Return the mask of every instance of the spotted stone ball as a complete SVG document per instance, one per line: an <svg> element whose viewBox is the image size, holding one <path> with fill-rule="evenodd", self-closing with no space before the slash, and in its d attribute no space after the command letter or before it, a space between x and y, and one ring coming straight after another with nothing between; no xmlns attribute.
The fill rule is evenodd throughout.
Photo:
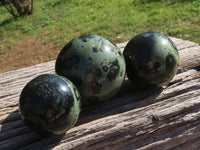
<svg viewBox="0 0 200 150"><path fill-rule="evenodd" d="M179 64L179 56L178 51L174 43L167 37L161 34L152 32L145 32L147 33L142 33L136 36L129 41L124 50L123 54L125 58L127 70L127 75L130 80L134 81L134 82L138 87L147 88L161 87L168 84L171 79L173 78L177 71Z"/></svg>
<svg viewBox="0 0 200 150"><path fill-rule="evenodd" d="M45 136L52 135L59 135L63 134L72 127L74 126L78 118L79 114L81 110L81 100L80 95L78 89L74 86L72 82L65 78L57 75L51 74L44 74L35 78L26 84L21 93L19 103L19 108L20 116L29 127L38 133Z"/></svg>
<svg viewBox="0 0 200 150"><path fill-rule="evenodd" d="M76 38L71 41L62 49L57 58L56 63L55 69L57 74L64 76L71 80L75 84L79 90L82 98L83 106L85 107L98 104L100 102L105 101L113 97L119 90L124 80L126 68L125 67L125 62L124 57L119 48L114 44L108 40L100 36L96 35L87 35L81 36Z"/></svg>

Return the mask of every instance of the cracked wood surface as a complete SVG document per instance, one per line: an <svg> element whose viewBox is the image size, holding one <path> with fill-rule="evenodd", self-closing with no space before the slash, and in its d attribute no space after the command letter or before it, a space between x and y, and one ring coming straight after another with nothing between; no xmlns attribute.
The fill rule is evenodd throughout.
<svg viewBox="0 0 200 150"><path fill-rule="evenodd" d="M55 61L40 64L29 67L0 74L0 149L74 149L86 149L90 150L107 149L109 150L114 149L126 150L139 149L143 150L148 149L154 149L158 150L169 149L200 149L200 61L200 46L195 43L171 37L178 49L180 57L180 66L177 74L165 89L143 90L135 89L133 85L126 79L119 93L114 99L87 110L82 111L77 124L64 135L56 137L42 138L27 127L20 118L18 112L18 102L20 93L25 84L32 79L37 76L44 73L54 73L54 69ZM122 51L127 42L118 45Z"/></svg>

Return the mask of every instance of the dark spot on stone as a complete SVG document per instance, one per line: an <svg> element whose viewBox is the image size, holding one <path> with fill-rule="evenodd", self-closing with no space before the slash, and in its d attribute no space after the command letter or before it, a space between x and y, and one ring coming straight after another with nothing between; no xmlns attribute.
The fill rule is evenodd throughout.
<svg viewBox="0 0 200 150"><path fill-rule="evenodd" d="M81 40L84 42L86 42L89 41L85 38Z"/></svg>
<svg viewBox="0 0 200 150"><path fill-rule="evenodd" d="M67 99L64 104L63 107L65 110L65 115L69 114L71 109L72 108L74 104L74 100L73 96L67 96L66 99ZM58 113L60 113L59 110Z"/></svg>
<svg viewBox="0 0 200 150"><path fill-rule="evenodd" d="M110 65L109 71L107 75L108 80L113 81L119 73L120 68L119 65L117 58L116 61L115 59L112 63L111 61L111 67Z"/></svg>
<svg viewBox="0 0 200 150"><path fill-rule="evenodd" d="M100 45L101 43L100 47L104 48L106 44L106 43L101 37L99 40Z"/></svg>
<svg viewBox="0 0 200 150"><path fill-rule="evenodd" d="M64 107L66 112L64 113L67 114L69 113L71 108L73 107L74 103L73 95L72 97L71 95L66 97L67 100L66 100L64 105L62 106Z"/></svg>
<svg viewBox="0 0 200 150"><path fill-rule="evenodd" d="M115 71L112 70L108 72L107 76L108 80L112 81L113 80L115 79L116 75Z"/></svg>
<svg viewBox="0 0 200 150"><path fill-rule="evenodd" d="M97 94L101 92L101 87L102 87L101 83L96 82L98 81L93 81L93 83L92 81L90 85L92 90L94 94Z"/></svg>
<svg viewBox="0 0 200 150"><path fill-rule="evenodd" d="M101 47L100 50L101 52L105 52L104 51Z"/></svg>
<svg viewBox="0 0 200 150"><path fill-rule="evenodd" d="M83 45L80 47L85 47Z"/></svg>
<svg viewBox="0 0 200 150"><path fill-rule="evenodd" d="M113 62L109 62L108 65L111 65L112 63Z"/></svg>
<svg viewBox="0 0 200 150"><path fill-rule="evenodd" d="M123 71L120 72L120 77L124 76L123 75Z"/></svg>
<svg viewBox="0 0 200 150"><path fill-rule="evenodd" d="M107 72L108 70L108 66L104 65L102 69L103 69L104 72Z"/></svg>
<svg viewBox="0 0 200 150"><path fill-rule="evenodd" d="M118 53L121 57L122 55L120 51L119 50Z"/></svg>
<svg viewBox="0 0 200 150"><path fill-rule="evenodd" d="M117 66L119 66L118 61L116 58L112 63L112 65Z"/></svg>
<svg viewBox="0 0 200 150"><path fill-rule="evenodd" d="M78 38L82 39L83 42L88 42L90 38L94 38L94 36L90 35L85 35L81 36Z"/></svg>
<svg viewBox="0 0 200 150"><path fill-rule="evenodd" d="M93 59L90 57L88 59L89 62L92 62Z"/></svg>
<svg viewBox="0 0 200 150"><path fill-rule="evenodd" d="M74 55L70 57L63 60L64 63L65 61L65 68L67 69L71 69L77 64L80 62L80 59L78 55Z"/></svg>
<svg viewBox="0 0 200 150"><path fill-rule="evenodd" d="M86 35L83 37L88 38L94 38L94 36L92 35Z"/></svg>
<svg viewBox="0 0 200 150"><path fill-rule="evenodd" d="M174 59L173 55L169 54L166 59L166 69L167 69L171 71L174 67L176 63L175 58Z"/></svg>
<svg viewBox="0 0 200 150"><path fill-rule="evenodd" d="M98 68L96 68L95 73L98 78L99 75L100 77L102 73L100 69Z"/></svg>
<svg viewBox="0 0 200 150"><path fill-rule="evenodd" d="M99 52L98 51L98 50L95 46L93 49L94 54L95 53Z"/></svg>

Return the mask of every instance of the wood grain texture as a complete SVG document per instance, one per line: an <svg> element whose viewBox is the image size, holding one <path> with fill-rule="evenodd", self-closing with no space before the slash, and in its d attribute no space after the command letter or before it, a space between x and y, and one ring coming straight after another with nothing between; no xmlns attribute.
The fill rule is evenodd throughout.
<svg viewBox="0 0 200 150"><path fill-rule="evenodd" d="M18 112L18 102L20 93L25 84L32 79L37 76L44 73L55 73L54 70L55 61L44 63L29 67L0 74L0 149L36 149L40 148L47 149L86 149L90 150L107 149L109 150L114 149L126 150L139 149L153 149L157 150L170 149L200 149L200 66L200 46L195 43L175 38L171 38L178 48L180 56L180 66L177 74L165 89L140 90L136 89L133 84L126 80L118 95L114 99L87 110L82 111L76 126L69 130L65 135L56 137L42 138L27 127L20 118ZM127 42L118 45L122 51Z"/></svg>

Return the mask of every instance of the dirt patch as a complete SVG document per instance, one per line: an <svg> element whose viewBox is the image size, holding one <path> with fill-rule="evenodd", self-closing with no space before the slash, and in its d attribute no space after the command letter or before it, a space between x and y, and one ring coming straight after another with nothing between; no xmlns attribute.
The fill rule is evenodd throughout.
<svg viewBox="0 0 200 150"><path fill-rule="evenodd" d="M0 51L0 62L1 66L0 69L0 73L6 72L12 70L29 66L56 59L57 56L61 48L55 48L53 44L43 44L47 39L48 41L48 37L46 37L37 35L32 37L27 37L22 40L18 42L18 44L10 48L6 48Z"/></svg>

